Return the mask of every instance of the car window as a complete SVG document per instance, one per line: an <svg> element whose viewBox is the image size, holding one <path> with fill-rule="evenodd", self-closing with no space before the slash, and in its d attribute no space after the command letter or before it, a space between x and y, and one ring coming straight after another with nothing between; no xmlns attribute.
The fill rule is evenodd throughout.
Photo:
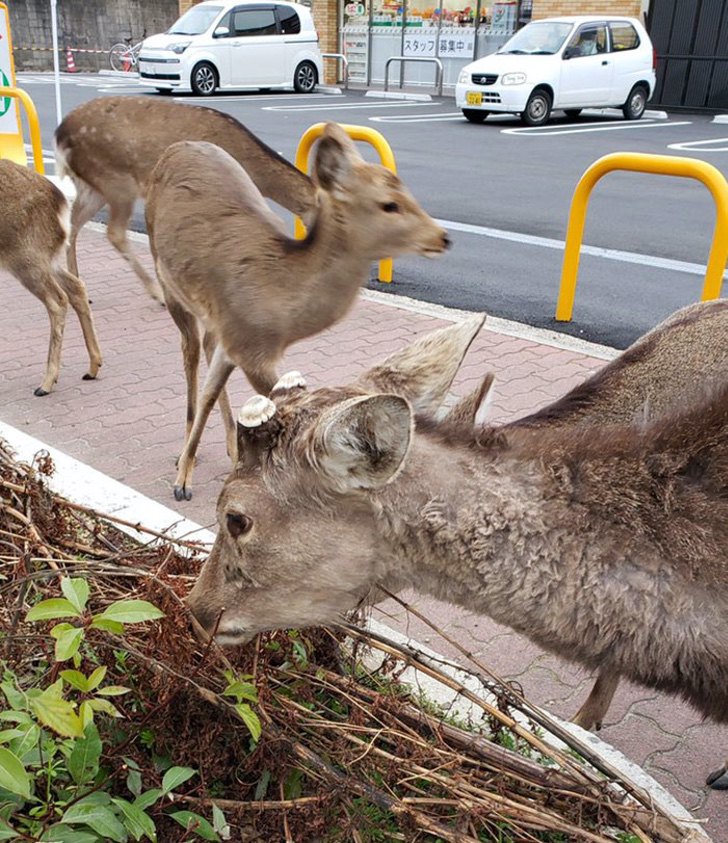
<svg viewBox="0 0 728 843"><path fill-rule="evenodd" d="M640 45L640 39L638 33L632 25L627 22L609 23L612 46L612 51L619 51L635 49Z"/></svg>
<svg viewBox="0 0 728 843"><path fill-rule="evenodd" d="M300 33L301 29L301 22L295 10L289 7L283 6L277 6L277 11L282 32L288 34Z"/></svg>
<svg viewBox="0 0 728 843"><path fill-rule="evenodd" d="M500 54L538 55L551 54L557 53L572 29L572 24L563 22L537 21L529 24L520 30L497 51Z"/></svg>
<svg viewBox="0 0 728 843"><path fill-rule="evenodd" d="M236 36L249 36L272 35L277 34L277 26L273 8L268 9L238 9L233 12L233 28Z"/></svg>
<svg viewBox="0 0 728 843"><path fill-rule="evenodd" d="M591 24L580 28L570 41L568 47L572 57L588 56L603 53L607 51L607 35L606 26L602 24Z"/></svg>
<svg viewBox="0 0 728 843"><path fill-rule="evenodd" d="M204 33L206 31L223 8L222 6L202 7L196 7L190 9L176 21L168 31L168 34L191 35L196 35Z"/></svg>
<svg viewBox="0 0 728 843"><path fill-rule="evenodd" d="M231 23L232 12L227 12L223 17L218 23L215 29L215 33L222 27L227 28L229 32L229 35L233 35L232 22ZM215 35L216 38L223 37L230 37L228 36L223 36Z"/></svg>

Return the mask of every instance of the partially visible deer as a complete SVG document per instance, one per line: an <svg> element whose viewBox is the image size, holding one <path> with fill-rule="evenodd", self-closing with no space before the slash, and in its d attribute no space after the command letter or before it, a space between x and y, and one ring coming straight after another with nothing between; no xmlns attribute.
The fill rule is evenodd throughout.
<svg viewBox="0 0 728 843"><path fill-rule="evenodd" d="M262 630L332 622L378 591L380 583L390 590L408 587L494 618L562 657L680 695L716 721L728 722L728 385L723 376L699 397L675 405L655 421L566 428L515 426L458 437L464 416L479 403L469 399L454 412L457 420L436 418L446 391L482 319L477 317L425 339L347 387L307 391L298 378L283 380L267 397L255 396L243 409L238 426L240 460L218 499L218 537L188 601L198 621L223 644L243 643Z"/></svg>
<svg viewBox="0 0 728 843"><path fill-rule="evenodd" d="M189 499L194 456L210 411L236 365L242 369L255 390L268 392L277 380L276 367L288 345L330 327L347 313L367 279L372 261L405 253L439 254L449 246L448 234L427 215L395 174L380 165L365 162L344 130L332 122L326 126L316 150L313 177L318 187L314 220L304 241L290 239L281 220L268 206L244 169L225 151L208 143L183 141L168 148L154 169L148 188L146 214L150 244L167 305L181 332L188 389L187 437L178 465L175 493L176 500ZM206 351L214 350L198 407L196 375L200 345L198 324L204 329ZM236 449L232 416L222 412L228 423L228 450L232 457Z"/></svg>
<svg viewBox="0 0 728 843"><path fill-rule="evenodd" d="M24 287L42 302L48 313L51 330L46 371L42 383L33 393L37 396L45 396L52 390L59 376L62 344L67 309L69 301L79 319L90 360L88 372L82 377L86 380L95 379L102 361L85 287L82 281L63 267L67 245L70 211L63 193L48 180L32 171L8 160L0 159L0 266L17 278Z"/></svg>
<svg viewBox="0 0 728 843"><path fill-rule="evenodd" d="M113 246L127 259L151 296L161 301L162 294L158 284L141 265L129 244L126 232L136 199L145 198L150 175L161 155L170 144L184 139L209 141L225 149L245 168L263 195L306 219L314 202L315 189L309 178L260 140L233 117L210 108L161 101L151 97L104 97L91 100L75 108L62 120L55 133L57 168L59 175L69 175L75 185L77 196L72 211L68 268L78 276L76 240L80 230L105 205L109 205L108 237Z"/></svg>

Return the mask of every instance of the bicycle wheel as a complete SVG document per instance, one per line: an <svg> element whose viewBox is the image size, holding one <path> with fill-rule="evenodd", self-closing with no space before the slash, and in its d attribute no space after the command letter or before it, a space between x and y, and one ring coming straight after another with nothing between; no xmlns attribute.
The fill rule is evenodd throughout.
<svg viewBox="0 0 728 843"><path fill-rule="evenodd" d="M131 59L129 55L129 47L124 43L121 42L113 45L109 52L109 58L111 69L118 72L129 70L131 66Z"/></svg>

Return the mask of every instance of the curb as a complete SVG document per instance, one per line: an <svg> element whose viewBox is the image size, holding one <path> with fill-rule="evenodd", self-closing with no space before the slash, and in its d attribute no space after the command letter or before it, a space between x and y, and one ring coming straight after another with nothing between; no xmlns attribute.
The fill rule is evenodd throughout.
<svg viewBox="0 0 728 843"><path fill-rule="evenodd" d="M433 97L429 94L411 93L404 92L368 90L365 94L366 97L371 97L395 100L405 100L425 102L431 102Z"/></svg>
<svg viewBox="0 0 728 843"><path fill-rule="evenodd" d="M140 73L133 71L118 71L102 69L98 71L98 75L105 76L109 76L119 78L129 78L138 79Z"/></svg>

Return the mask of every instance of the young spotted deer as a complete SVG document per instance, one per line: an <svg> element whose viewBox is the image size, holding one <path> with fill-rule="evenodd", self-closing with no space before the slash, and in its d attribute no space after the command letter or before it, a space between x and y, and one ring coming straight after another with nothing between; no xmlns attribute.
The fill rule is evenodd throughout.
<svg viewBox="0 0 728 843"><path fill-rule="evenodd" d="M109 206L108 237L111 243L129 262L149 293L161 301L162 294L157 283L142 267L128 243L126 232L136 199L145 198L151 171L169 144L185 139L207 141L222 147L245 168L262 194L306 219L314 202L315 189L309 178L261 141L233 117L210 108L192 106L146 97L104 97L94 99L77 107L67 115L57 128L55 138L58 174L70 176L78 193L72 211L68 265L71 272L78 275L76 240L80 230L105 205Z"/></svg>
<svg viewBox="0 0 728 843"><path fill-rule="evenodd" d="M421 341L348 387L307 391L299 379L284 379L267 397L257 396L243 408L238 426L240 460L218 499L219 536L188 600L197 619L224 644L242 643L264 629L332 622L386 585L390 591L406 587L490 616L559 655L682 696L715 720L728 722L728 383L723 376L697 399L677 404L652 422L577 427L515 426L459 437L463 419L479 402L469 399L441 422L436 416L445 393L482 319L474 318Z"/></svg>
<svg viewBox="0 0 728 843"><path fill-rule="evenodd" d="M96 378L102 360L84 283L64 268L70 212L67 201L61 191L45 178L8 160L0 160L0 194L3 198L0 204L0 266L18 279L23 286L43 303L48 313L51 329L46 371L42 383L33 393L37 396L45 396L52 390L59 376L62 344L67 309L69 301L79 319L90 360L88 372L82 377L87 380Z"/></svg>
<svg viewBox="0 0 728 843"><path fill-rule="evenodd" d="M330 327L347 313L368 276L372 261L409 252L434 256L449 247L448 234L427 215L395 174L381 166L365 162L345 132L337 124L327 124L316 149L313 177L318 187L315 213L305 240L291 240L282 221L269 207L245 170L225 151L208 143L184 141L171 146L162 156L150 178L146 210L147 226L156 268L170 312L181 331L188 390L186 443L179 459L175 491L176 500L189 499L194 456L208 415L236 365L242 369L255 390L267 393L277 380L276 367L288 345ZM214 348L201 400L198 407L196 373L200 346L198 325L204 329L206 351ZM232 415L222 412L228 424L228 451L233 456L236 446Z"/></svg>

